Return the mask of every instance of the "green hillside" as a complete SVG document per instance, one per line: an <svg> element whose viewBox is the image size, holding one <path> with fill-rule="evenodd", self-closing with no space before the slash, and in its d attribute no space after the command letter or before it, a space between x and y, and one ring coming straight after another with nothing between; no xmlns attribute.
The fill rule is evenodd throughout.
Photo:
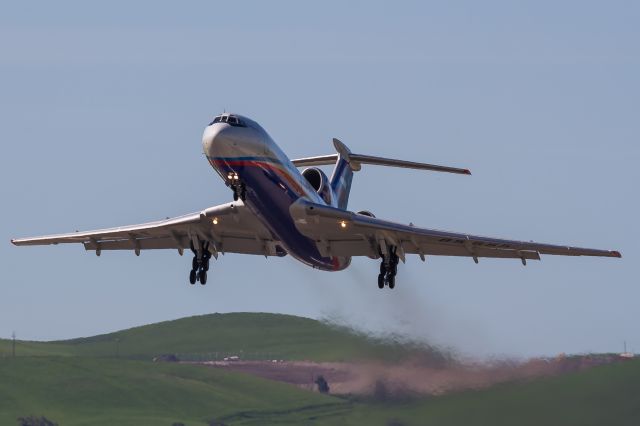
<svg viewBox="0 0 640 426"><path fill-rule="evenodd" d="M319 412L325 415L348 408L349 404L343 400L306 391L284 384L268 381L237 373L230 373L216 369L195 366L110 359L68 357L0 358L0 425L16 425L16 417L32 415L44 416L63 425L171 425L174 421L192 425L202 425L211 419L261 419L266 422L283 414L295 422Z"/></svg>
<svg viewBox="0 0 640 426"><path fill-rule="evenodd" d="M117 425L158 426L181 422L188 426L203 425L213 418L230 425L437 425L640 425L640 358L556 377L520 383L502 384L489 389L429 398L419 397L403 401L348 399L322 395L290 385L270 381L243 374L203 366L150 362L153 356L170 353L198 356L212 353L285 359L334 360L374 357L392 359L417 354L415 348L370 340L363 336L313 320L285 315L263 314L213 314L160 323L89 338L52 342L17 342L16 358L10 357L11 341L0 341L0 425L16 425L18 416L43 415L63 425ZM446 361L444 357L434 352L422 351L433 359Z"/></svg>
<svg viewBox="0 0 640 426"><path fill-rule="evenodd" d="M344 328L336 327L316 320L288 315L260 313L230 313L205 315L158 323L93 337L53 342L17 342L17 355L40 355L110 357L118 356L133 359L149 359L162 354L177 354L183 359L211 359L231 355L238 355L246 359L272 359L334 361L361 358L373 358L394 360L420 352L424 356L429 356L435 361L446 361L445 356L431 350L403 345L397 345L373 340ZM9 341L3 339L0 343L0 354L9 354L11 350Z"/></svg>

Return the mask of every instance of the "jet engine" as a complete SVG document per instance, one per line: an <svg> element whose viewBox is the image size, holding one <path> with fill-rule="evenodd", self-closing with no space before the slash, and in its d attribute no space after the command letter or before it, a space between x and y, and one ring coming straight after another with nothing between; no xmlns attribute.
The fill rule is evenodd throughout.
<svg viewBox="0 0 640 426"><path fill-rule="evenodd" d="M329 179L323 171L318 168L313 167L305 169L302 173L303 177L310 183L313 188L321 197L327 205L331 205L334 198L334 194L329 182Z"/></svg>

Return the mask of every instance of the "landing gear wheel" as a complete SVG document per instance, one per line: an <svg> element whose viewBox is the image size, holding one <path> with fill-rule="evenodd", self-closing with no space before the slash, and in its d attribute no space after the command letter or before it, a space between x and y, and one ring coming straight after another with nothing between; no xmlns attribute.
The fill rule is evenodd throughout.
<svg viewBox="0 0 640 426"><path fill-rule="evenodd" d="M390 289L393 289L395 286L395 275L391 274L387 277L387 284Z"/></svg>
<svg viewBox="0 0 640 426"><path fill-rule="evenodd" d="M195 255L192 261L192 268L193 270L197 270L199 269L198 260L196 256Z"/></svg>
<svg viewBox="0 0 640 426"><path fill-rule="evenodd" d="M394 276L394 278L397 273L397 263L393 263L395 264L392 264L388 271L389 275Z"/></svg>
<svg viewBox="0 0 640 426"><path fill-rule="evenodd" d="M207 281L207 272L204 270L200 270L198 276L199 280L201 285L205 285Z"/></svg>
<svg viewBox="0 0 640 426"><path fill-rule="evenodd" d="M196 270L192 269L190 272L189 279L190 284L193 285L196 283L197 275Z"/></svg>
<svg viewBox="0 0 640 426"><path fill-rule="evenodd" d="M380 273L378 276L378 287L381 289L387 286L392 290L395 286L395 279L398 269L399 257L396 253L397 247L391 246L387 254L383 254L381 249L379 252L382 260L380 264Z"/></svg>

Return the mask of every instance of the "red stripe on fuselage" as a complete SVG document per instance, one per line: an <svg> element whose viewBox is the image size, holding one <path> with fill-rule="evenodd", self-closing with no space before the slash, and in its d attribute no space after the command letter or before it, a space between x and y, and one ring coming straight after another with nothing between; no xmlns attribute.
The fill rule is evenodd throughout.
<svg viewBox="0 0 640 426"><path fill-rule="evenodd" d="M334 257L331 258L332 262L333 269L337 271L338 270L340 269L340 265L339 258L334 256Z"/></svg>

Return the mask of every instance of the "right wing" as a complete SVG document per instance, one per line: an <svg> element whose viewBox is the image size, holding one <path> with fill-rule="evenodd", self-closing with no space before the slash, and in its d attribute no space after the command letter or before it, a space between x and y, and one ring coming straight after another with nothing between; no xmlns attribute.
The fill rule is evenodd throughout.
<svg viewBox="0 0 640 426"><path fill-rule="evenodd" d="M396 247L399 255L404 262L405 254L419 254L423 260L425 255L455 256L470 257L477 261L479 257L496 258L512 258L521 259L524 264L527 259L540 260L540 254L572 256L588 256L621 257L619 251L613 251L503 239L430 229L400 224L331 207L300 200L292 205L290 211L300 232L316 241L317 247L323 256L365 256L377 258L386 247Z"/></svg>
<svg viewBox="0 0 640 426"><path fill-rule="evenodd" d="M279 247L279 241L274 240L271 234L254 215L239 201L208 208L198 213L194 213L175 218L135 225L87 231L10 240L15 245L44 245L68 243L82 243L86 250L95 250L98 255L103 250L133 250L138 255L141 250L156 249L176 249L181 252L200 242L208 242L210 251L215 255L219 252L250 254L270 256L280 256L284 253Z"/></svg>

